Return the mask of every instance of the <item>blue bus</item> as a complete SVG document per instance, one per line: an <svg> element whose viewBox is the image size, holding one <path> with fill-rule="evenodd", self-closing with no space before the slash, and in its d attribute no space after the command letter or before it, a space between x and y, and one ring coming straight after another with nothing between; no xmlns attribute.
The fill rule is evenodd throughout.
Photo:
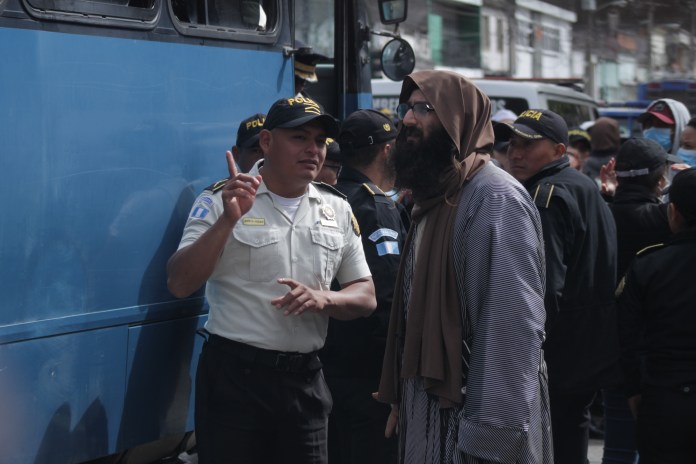
<svg viewBox="0 0 696 464"><path fill-rule="evenodd" d="M202 188L227 175L224 153L233 144L239 121L250 115L267 110L275 99L294 95L293 54L297 38L333 59L321 68L320 85L309 91L338 118L371 104L368 44L358 25L365 24L366 4L351 0L0 0L0 56L3 64L0 91L1 196L8 207L0 219L0 426L0 463L81 463L109 456L116 462L145 462L155 446L164 454L178 451L193 429L193 380L202 339L194 335L207 318L203 292L178 301L166 289L165 263L175 250L192 203Z"/></svg>
<svg viewBox="0 0 696 464"><path fill-rule="evenodd" d="M664 98L670 98L682 102L688 109L692 115L696 114L696 80L690 79L662 79L639 84L637 92L637 99L642 102L647 106L653 100Z"/></svg>

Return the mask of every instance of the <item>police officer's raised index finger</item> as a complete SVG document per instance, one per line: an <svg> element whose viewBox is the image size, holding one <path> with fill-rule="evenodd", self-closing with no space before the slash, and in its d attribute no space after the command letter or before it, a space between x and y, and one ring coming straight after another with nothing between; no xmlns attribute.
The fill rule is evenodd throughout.
<svg viewBox="0 0 696 464"><path fill-rule="evenodd" d="M232 153L228 150L227 152L226 150L226 157L230 178L234 178L238 174Z"/></svg>

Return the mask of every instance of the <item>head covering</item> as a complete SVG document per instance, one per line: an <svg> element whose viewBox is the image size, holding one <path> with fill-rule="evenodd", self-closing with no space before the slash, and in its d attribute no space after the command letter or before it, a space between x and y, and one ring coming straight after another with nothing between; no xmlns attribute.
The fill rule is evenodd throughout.
<svg viewBox="0 0 696 464"><path fill-rule="evenodd" d="M669 188L669 194L670 202L674 204L679 212L684 218L689 226L696 225L696 167L692 167L681 171L675 175Z"/></svg>
<svg viewBox="0 0 696 464"><path fill-rule="evenodd" d="M349 115L342 124L338 139L342 151L346 153L352 152L358 149L383 143L395 139L397 135L396 129L390 118L380 111L369 109L358 110Z"/></svg>
<svg viewBox="0 0 696 464"><path fill-rule="evenodd" d="M590 134L586 131L579 128L569 129L568 134L569 140L569 144L571 144L582 141L587 143L588 147L590 146L591 138Z"/></svg>
<svg viewBox="0 0 696 464"><path fill-rule="evenodd" d="M305 97L284 98L276 101L269 110L264 123L264 129L271 130L278 128L295 128L316 120L322 123L326 129L327 137L334 138L338 135L339 129L338 124L332 116L325 112L322 106L313 100Z"/></svg>
<svg viewBox="0 0 696 464"><path fill-rule="evenodd" d="M601 152L612 151L615 153L621 145L619 122L614 119L607 117L599 117L588 131L591 136L591 144L592 150Z"/></svg>
<svg viewBox="0 0 696 464"><path fill-rule="evenodd" d="M661 146L655 141L645 138L631 138L623 143L616 156L615 172L617 177L622 178L646 175L658 169L664 169L667 162L667 154Z"/></svg>
<svg viewBox="0 0 696 464"><path fill-rule="evenodd" d="M512 124L506 123L495 124L495 140L505 141L509 141L513 134L532 140L547 138L556 143L560 143L568 146L568 129L565 120L558 114L549 110L541 109L530 109L523 112Z"/></svg>
<svg viewBox="0 0 696 464"><path fill-rule="evenodd" d="M673 127L674 131L671 149L667 152L672 155L676 155L678 149L680 144L681 134L684 128L688 123L690 116L689 111L683 103L672 99L665 98L652 101L648 108L650 108L661 102L667 105L671 112L674 123ZM673 156L669 156L668 159L672 162L683 162L680 158Z"/></svg>
<svg viewBox="0 0 696 464"><path fill-rule="evenodd" d="M664 123L671 125L675 125L675 119L671 109L667 103L660 100L656 100L649 105L645 112L639 115L636 119L639 123L644 123L651 115Z"/></svg>
<svg viewBox="0 0 696 464"><path fill-rule="evenodd" d="M318 80L316 73L316 65L329 60L326 56L316 53L311 52L312 48L300 41L296 39L295 44L297 51L294 55L294 74L299 78L311 83L316 83Z"/></svg>
<svg viewBox="0 0 696 464"><path fill-rule="evenodd" d="M241 122L238 128L236 141L236 145L241 148L247 148L252 146L258 142L259 138L259 134L263 127L265 119L265 114L258 113L245 119Z"/></svg>
<svg viewBox="0 0 696 464"><path fill-rule="evenodd" d="M490 102L487 96L470 81L462 76L453 72L428 70L415 72L404 79L398 103L406 102L414 90L421 90L428 101L434 108L443 126L455 145L458 153L457 159L461 161L475 153L490 153L494 139L490 118L491 110Z"/></svg>
<svg viewBox="0 0 696 464"><path fill-rule="evenodd" d="M326 157L327 160L332 160L338 162L342 162L343 158L341 149L338 143L333 139L327 138L326 142L327 146Z"/></svg>
<svg viewBox="0 0 696 464"><path fill-rule="evenodd" d="M502 122L513 121L518 118L515 113L508 109L502 108L495 113L491 118L492 121L497 122Z"/></svg>
<svg viewBox="0 0 696 464"><path fill-rule="evenodd" d="M408 310L408 325L404 318L403 286L406 259L402 260L397 276L395 293L392 309L378 399L388 403L398 403L400 378L423 377L425 391L439 397L440 408L462 404L462 329L459 298L452 255L453 231L459 197L464 183L478 172L490 158L493 141L490 100L472 82L458 74L446 71L418 71L405 78L400 96L400 103L407 101L415 89L422 91L456 148L456 163L441 176L443 187L440 194L432 198L417 201L412 210L413 223L418 225L427 212L428 220L420 233L422 242L429 244L419 248L416 258ZM409 250L413 239L414 226L409 231L404 249Z"/></svg>

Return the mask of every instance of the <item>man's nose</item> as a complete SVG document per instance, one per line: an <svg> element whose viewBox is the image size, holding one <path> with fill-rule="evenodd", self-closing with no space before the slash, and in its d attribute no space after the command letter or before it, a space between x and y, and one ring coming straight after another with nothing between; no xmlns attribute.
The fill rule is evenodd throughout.
<svg viewBox="0 0 696 464"><path fill-rule="evenodd" d="M402 123L407 126L412 126L416 125L417 122L414 113L414 111L411 107L406 113L403 118Z"/></svg>

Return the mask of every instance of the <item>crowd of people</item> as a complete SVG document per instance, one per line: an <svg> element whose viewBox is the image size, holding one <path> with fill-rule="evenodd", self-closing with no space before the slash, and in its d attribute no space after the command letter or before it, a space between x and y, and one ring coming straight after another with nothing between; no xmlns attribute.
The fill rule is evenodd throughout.
<svg viewBox="0 0 696 464"><path fill-rule="evenodd" d="M340 125L299 84L296 95L278 100L267 110L241 122L233 149L227 152L228 177L204 189L193 205L177 252L168 261L168 286L176 297L186 297L204 285L210 309L196 380L195 419L198 463L215 463L502 463L587 464L591 406L599 394L604 402L605 462L680 463L696 461L696 317L691 273L696 263L696 167L696 122L681 103L666 99L653 102L641 117L644 137L621 141L617 122L603 117L587 129L569 128L561 116L546 109L492 113L489 98L468 79L448 71L417 71L404 79L396 115L366 108L350 114ZM316 78L311 64L302 63L300 80Z"/></svg>

